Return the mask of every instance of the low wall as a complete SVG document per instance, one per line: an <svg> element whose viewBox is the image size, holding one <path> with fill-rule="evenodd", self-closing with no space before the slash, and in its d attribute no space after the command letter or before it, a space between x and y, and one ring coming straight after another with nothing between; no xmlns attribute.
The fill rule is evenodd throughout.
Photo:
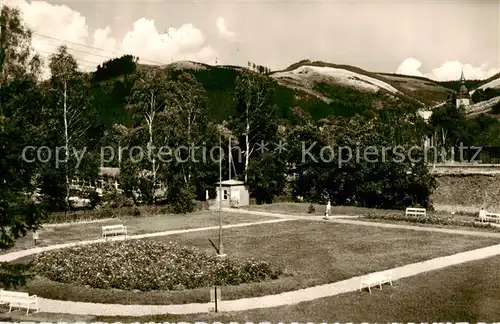
<svg viewBox="0 0 500 324"><path fill-rule="evenodd" d="M429 169L432 174L441 175L448 175L455 174L459 175L463 174L472 175L483 175L496 174L500 175L500 164L486 164L448 163L429 165Z"/></svg>

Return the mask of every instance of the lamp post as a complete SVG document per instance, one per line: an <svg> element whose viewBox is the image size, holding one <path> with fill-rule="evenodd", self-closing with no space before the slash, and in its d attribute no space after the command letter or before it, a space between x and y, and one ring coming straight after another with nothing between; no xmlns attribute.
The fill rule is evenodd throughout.
<svg viewBox="0 0 500 324"><path fill-rule="evenodd" d="M229 172L228 180L231 180L231 163L232 159L231 150L231 138L229 135L228 153L228 166L229 168L228 172ZM229 184L229 208L232 208L232 199L231 184Z"/></svg>
<svg viewBox="0 0 500 324"><path fill-rule="evenodd" d="M39 240L39 234L37 230L34 230L33 233L33 238L34 246L38 245L37 244L37 240Z"/></svg>
<svg viewBox="0 0 500 324"><path fill-rule="evenodd" d="M227 256L223 253L222 230L222 217L221 213L222 201L222 152L222 145L221 136L219 136L219 146L220 150L219 165L219 210L218 208L219 215L218 219L219 223L219 242L218 255L219 257L223 257Z"/></svg>

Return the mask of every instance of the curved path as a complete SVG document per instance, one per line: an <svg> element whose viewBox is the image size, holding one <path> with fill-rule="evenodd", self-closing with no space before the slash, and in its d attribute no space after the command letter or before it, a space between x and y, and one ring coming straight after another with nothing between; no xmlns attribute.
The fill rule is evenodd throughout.
<svg viewBox="0 0 500 324"><path fill-rule="evenodd" d="M222 211L230 213L249 214L275 217L283 219L307 220L316 221L331 222L343 224L357 225L377 227L401 229L420 231L445 233L450 234L466 235L483 237L500 238L500 232L475 231L471 230L464 230L432 227L428 226L422 226L399 224L385 223L374 221L365 221L359 220L363 216L355 216L341 215L331 216L327 221L321 216L290 215L268 212L251 211L242 209L237 209L223 208ZM358 219L356 220L348 220L350 219Z"/></svg>
<svg viewBox="0 0 500 324"><path fill-rule="evenodd" d="M176 305L134 305L104 304L64 301L39 298L40 312L82 315L121 316L139 316L163 314L191 314L208 312L213 305L212 303L196 303ZM240 311L252 309L274 307L293 304L336 295L357 290L359 286L360 276L338 282L267 296L234 300L222 301L219 306L219 311ZM429 271L451 266L470 261L478 260L498 255L500 254L500 244L492 246L402 266L393 269L393 280L412 276ZM460 234L471 235L500 237L500 234L493 233L466 231L391 224L341 220L350 216L338 216L328 221L360 225L375 226ZM104 239L86 241L36 248L12 253L0 256L0 261L11 261L29 255L51 250L80 245L104 242ZM316 217L279 215L272 213L265 214L283 219L227 225L222 227L230 228L288 221L299 219L322 220ZM129 239L135 239L217 229L218 227L197 228L129 236ZM248 213L263 214L258 212L244 211ZM111 240L118 240L121 238L115 238Z"/></svg>

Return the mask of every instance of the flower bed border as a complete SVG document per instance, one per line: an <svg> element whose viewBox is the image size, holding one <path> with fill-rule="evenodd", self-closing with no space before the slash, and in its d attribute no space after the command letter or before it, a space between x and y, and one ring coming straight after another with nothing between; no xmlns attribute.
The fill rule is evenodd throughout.
<svg viewBox="0 0 500 324"><path fill-rule="evenodd" d="M451 217L441 217L433 215L421 216L407 216L399 214L389 213L391 214L376 214L370 213L359 218L371 219L375 219L388 221L401 221L409 223L434 225L453 226L486 229L497 229L499 228L490 223L483 223L476 220L462 220Z"/></svg>

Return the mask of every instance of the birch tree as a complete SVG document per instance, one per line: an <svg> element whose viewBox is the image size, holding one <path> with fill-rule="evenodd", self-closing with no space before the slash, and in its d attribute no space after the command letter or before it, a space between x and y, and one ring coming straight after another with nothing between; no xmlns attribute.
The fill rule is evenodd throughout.
<svg viewBox="0 0 500 324"><path fill-rule="evenodd" d="M76 60L68 51L67 46L60 46L56 53L52 54L49 59L49 66L51 73L51 84L48 104L52 106L48 108L58 130L58 134L62 134L62 142L64 149L64 160L65 196L66 211L69 207L70 187L70 182L76 170L72 171L74 150L79 149L83 146L83 139L89 127L89 120L93 117L90 113L89 89L85 84L84 76L78 72L78 65Z"/></svg>
<svg viewBox="0 0 500 324"><path fill-rule="evenodd" d="M245 183L248 179L247 172L252 154L253 154L257 144L265 143L269 144L276 135L276 130L277 126L275 108L272 102L272 94L273 84L264 76L251 72L247 72L237 78L236 83L237 115L232 124L238 134L243 137L241 142L245 143L244 152L244 157Z"/></svg>
<svg viewBox="0 0 500 324"><path fill-rule="evenodd" d="M181 125L186 129L185 137L184 141L189 148L187 158L187 169L184 175L184 179L185 183L190 183L193 172L192 168L194 152L191 149L201 142L201 138L204 134L205 129L207 125L207 110L205 92L203 88L191 74L183 73L175 81L170 84L169 99L169 104L175 113L173 114Z"/></svg>
<svg viewBox="0 0 500 324"><path fill-rule="evenodd" d="M128 106L132 111L135 120L134 131L141 139L145 132L147 141L148 159L150 163L150 174L151 180L150 191L151 199L154 199L155 188L157 183L157 176L160 166L156 158L155 145L164 145L167 140L164 131L167 129L162 129L161 124L165 121L167 102L167 98L169 83L167 72L164 70L156 69L138 73L137 78L132 89L128 102Z"/></svg>

